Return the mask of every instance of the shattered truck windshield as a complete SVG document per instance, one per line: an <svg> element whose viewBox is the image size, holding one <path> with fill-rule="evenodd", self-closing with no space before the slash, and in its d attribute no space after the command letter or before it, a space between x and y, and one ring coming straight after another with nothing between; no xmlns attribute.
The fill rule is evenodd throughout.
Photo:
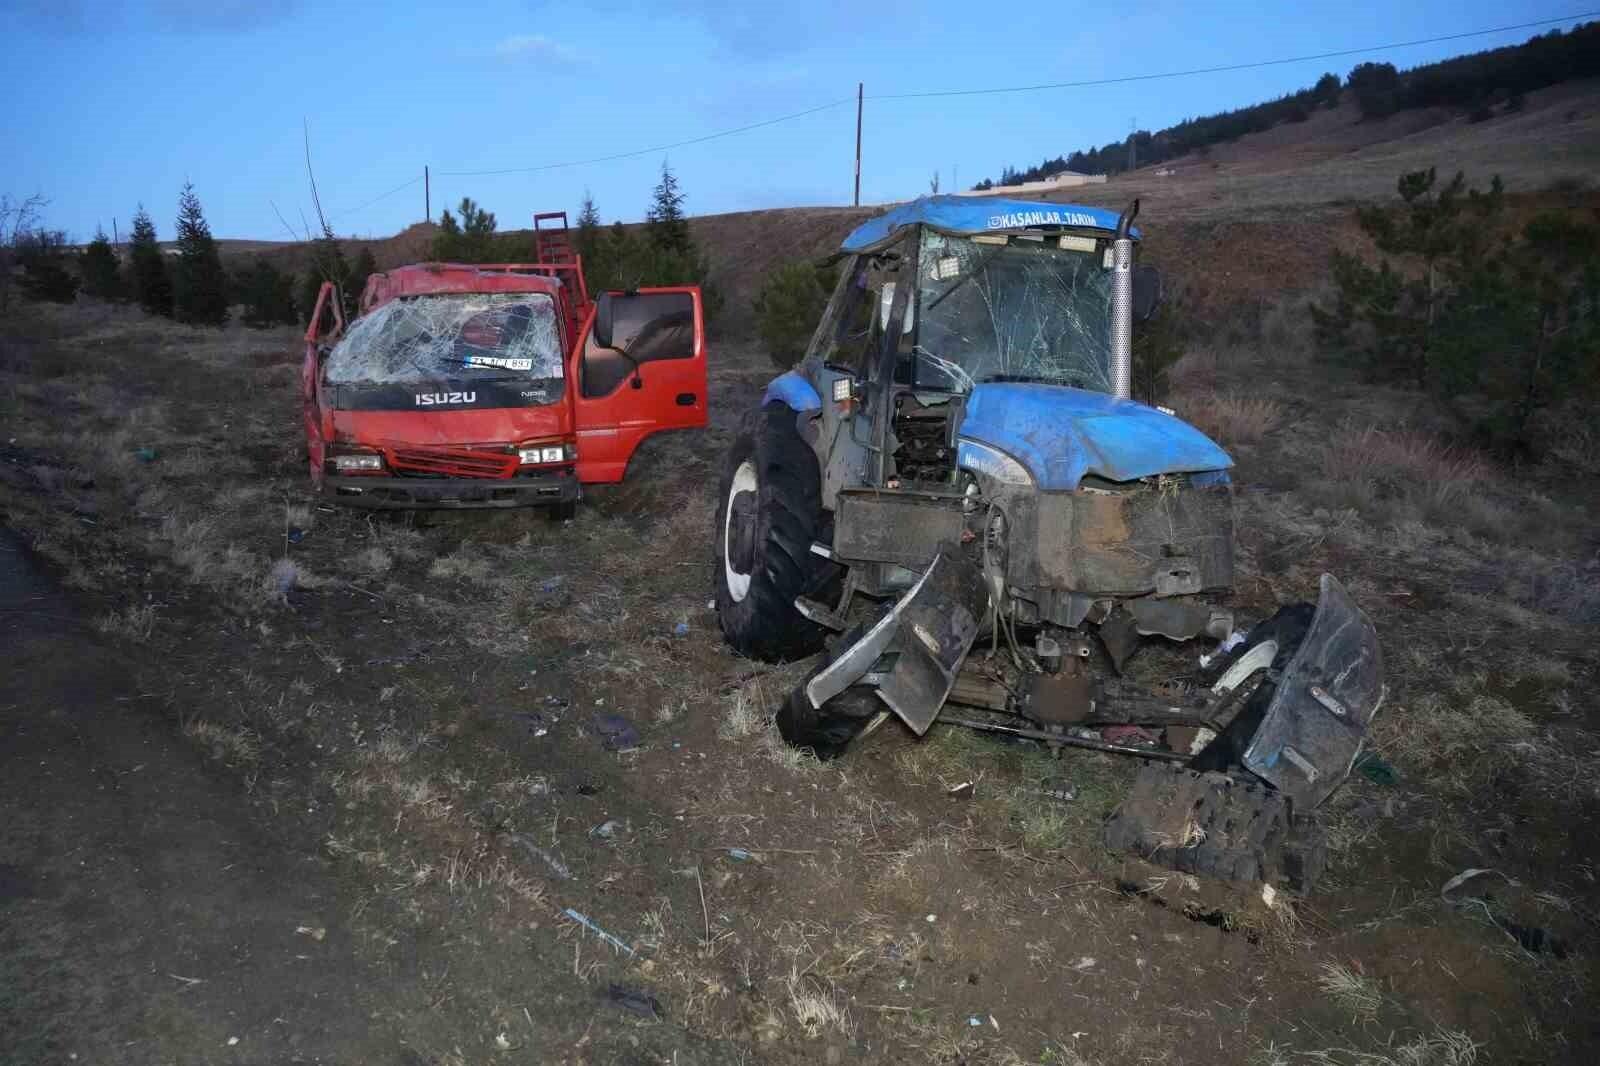
<svg viewBox="0 0 1600 1066"><path fill-rule="evenodd" d="M924 229L920 251L916 310L915 383L922 387L963 391L985 381L1020 381L1067 385L1110 393L1109 356L1111 271L1106 267L1102 243L1086 236L1048 234L949 236Z"/></svg>
<svg viewBox="0 0 1600 1066"><path fill-rule="evenodd" d="M452 381L473 382L518 380L559 381L564 373L555 301L546 293L448 293L396 299L355 321L331 352L326 363L326 379L333 384L389 384Z"/></svg>

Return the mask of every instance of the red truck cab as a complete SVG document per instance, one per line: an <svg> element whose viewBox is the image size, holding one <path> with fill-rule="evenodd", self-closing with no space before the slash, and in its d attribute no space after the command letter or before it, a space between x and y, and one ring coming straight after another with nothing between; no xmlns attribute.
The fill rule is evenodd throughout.
<svg viewBox="0 0 1600 1066"><path fill-rule="evenodd" d="M584 484L620 482L635 449L647 436L663 430L705 427L707 420L707 379L701 292L691 286L604 293L590 300L578 256L568 253L557 261L528 264L420 264L372 275L360 300L360 315L346 326L334 286L325 283L307 331L302 388L311 480L333 502L372 508L480 508L545 506L570 515Z"/></svg>

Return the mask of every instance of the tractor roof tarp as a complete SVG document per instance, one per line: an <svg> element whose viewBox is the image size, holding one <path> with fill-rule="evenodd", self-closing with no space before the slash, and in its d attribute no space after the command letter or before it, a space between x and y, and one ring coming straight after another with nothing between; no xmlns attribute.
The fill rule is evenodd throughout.
<svg viewBox="0 0 1600 1066"><path fill-rule="evenodd" d="M1117 212L1090 206L968 196L945 195L924 197L897 207L860 225L846 237L840 250L847 253L862 252L879 246L906 227L925 225L947 234L962 235L1040 227L1092 228L1114 233L1119 219ZM1140 233L1135 227L1130 234L1137 239Z"/></svg>

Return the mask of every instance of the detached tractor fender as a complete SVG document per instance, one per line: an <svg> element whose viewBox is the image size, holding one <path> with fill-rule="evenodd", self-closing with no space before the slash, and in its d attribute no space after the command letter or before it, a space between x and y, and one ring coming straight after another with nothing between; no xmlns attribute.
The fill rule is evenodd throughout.
<svg viewBox="0 0 1600 1066"><path fill-rule="evenodd" d="M797 413L819 412L822 407L821 397L809 379L797 370L791 370L774 379L768 384L761 402L762 407L774 402L782 403Z"/></svg>

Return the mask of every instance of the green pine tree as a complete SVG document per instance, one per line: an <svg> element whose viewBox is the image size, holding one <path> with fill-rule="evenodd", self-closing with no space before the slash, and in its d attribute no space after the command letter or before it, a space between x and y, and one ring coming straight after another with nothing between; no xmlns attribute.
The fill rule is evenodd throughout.
<svg viewBox="0 0 1600 1066"><path fill-rule="evenodd" d="M267 259L258 256L249 272L243 278L244 323L253 327L262 328L280 324L294 325L298 320L294 297L294 277L279 272Z"/></svg>
<svg viewBox="0 0 1600 1066"><path fill-rule="evenodd" d="M353 316L358 309L361 296L364 292L368 278L378 271L374 255L369 247L363 246L357 256L355 262L350 271L346 296L347 314Z"/></svg>
<svg viewBox="0 0 1600 1066"><path fill-rule="evenodd" d="M605 234L601 227L601 219L591 193L586 189L577 219L574 247L582 262L586 283L592 291L607 269L601 261Z"/></svg>
<svg viewBox="0 0 1600 1066"><path fill-rule="evenodd" d="M116 254L103 230L97 230L96 236L85 248L78 258L83 290L86 294L103 299L116 299L122 295L121 278Z"/></svg>
<svg viewBox="0 0 1600 1066"><path fill-rule="evenodd" d="M147 313L171 316L173 312L173 287L166 256L159 246L154 222L141 204L134 218L129 248L129 276L128 290Z"/></svg>
<svg viewBox="0 0 1600 1066"><path fill-rule="evenodd" d="M652 202L647 214L647 231L649 243L658 249L682 254L691 258L695 257L696 249L683 210L684 196L679 187L678 181L667 162L663 160L660 180L653 190Z"/></svg>
<svg viewBox="0 0 1600 1066"><path fill-rule="evenodd" d="M469 197L463 197L458 207L459 223L447 208L441 217L440 231L434 238L432 253L435 260L468 263L490 262L495 260L497 222L494 214L483 209Z"/></svg>
<svg viewBox="0 0 1600 1066"><path fill-rule="evenodd" d="M186 183L181 194L177 230L178 255L173 276L173 304L175 317L184 322L219 326L226 323L229 313L227 280L216 244L204 217L201 205L191 183Z"/></svg>

